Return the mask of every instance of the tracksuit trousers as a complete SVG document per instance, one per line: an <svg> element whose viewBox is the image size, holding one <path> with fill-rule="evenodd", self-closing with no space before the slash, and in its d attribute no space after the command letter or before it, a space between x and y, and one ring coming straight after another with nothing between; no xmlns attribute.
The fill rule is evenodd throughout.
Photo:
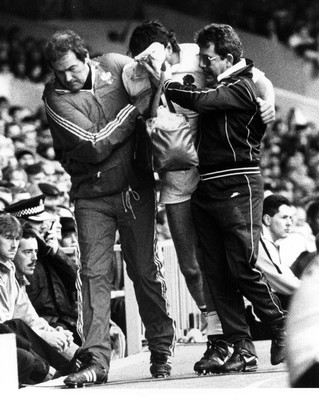
<svg viewBox="0 0 319 400"><path fill-rule="evenodd" d="M203 252L204 262L209 289L214 300L226 340L231 343L244 339L252 340L245 316L244 296L252 303L257 314L262 321L273 327L279 326L284 320L284 313L280 307L278 301L261 279L261 275L255 266L262 223L263 191L263 183L260 174L221 177L200 182L192 198L192 210L201 248Z"/></svg>
<svg viewBox="0 0 319 400"><path fill-rule="evenodd" d="M110 309L111 276L115 239L117 228L120 235L120 242L128 275L133 282L140 315L145 328L145 334L150 351L156 351L168 355L172 354L175 337L175 324L168 311L168 305L162 263L157 257L155 235L155 193L153 187L140 189L136 192L131 190L117 194L93 199L75 199L75 216L77 224L81 259L81 292L82 298L80 303L84 341L81 351L89 351L95 360L108 370L110 361L111 349L109 331Z"/></svg>

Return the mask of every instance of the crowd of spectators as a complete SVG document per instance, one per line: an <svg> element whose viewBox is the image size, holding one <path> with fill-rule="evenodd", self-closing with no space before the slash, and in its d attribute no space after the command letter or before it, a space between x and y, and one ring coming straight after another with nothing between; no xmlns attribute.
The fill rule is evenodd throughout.
<svg viewBox="0 0 319 400"><path fill-rule="evenodd" d="M231 0L217 0L210 2L203 0L175 0L173 4L170 0L156 0L156 4L173 8L179 11L202 18L223 23L227 23L235 27L251 33L266 37L279 42L294 50L298 56L302 56L313 64L313 76L317 77L319 70L319 3L315 0L296 0L292 2L288 0L245 0L238 2Z"/></svg>
<svg viewBox="0 0 319 400"><path fill-rule="evenodd" d="M293 2L286 0L244 0L240 2L234 2L230 0L216 0L212 2L193 0L174 1L174 5L168 0L157 0L155 4L169 7L207 19L207 17L217 22L227 23L242 30L273 39L294 50L296 54L311 62L313 67L313 76L317 78L319 71L319 4L314 0L297 0ZM29 37L22 38L18 25L7 30L0 27L0 72L10 72L20 79L27 79L36 83L45 82L50 72L44 60L43 52L44 40L40 38Z"/></svg>
<svg viewBox="0 0 319 400"><path fill-rule="evenodd" d="M43 48L44 44L44 40L30 36L22 38L20 30L18 26L14 26L9 29L0 28L0 73L10 72L17 78L24 80L28 80L35 83L45 82L50 71L45 62Z"/></svg>
<svg viewBox="0 0 319 400"><path fill-rule="evenodd" d="M318 128L312 121L307 121L301 112L298 108L292 108L286 116L282 116L279 108L277 111L277 116L276 120L268 129L262 143L261 154L261 168L265 183L265 189L274 192L279 192L287 197L296 206L305 206L312 199L319 196L319 135Z"/></svg>

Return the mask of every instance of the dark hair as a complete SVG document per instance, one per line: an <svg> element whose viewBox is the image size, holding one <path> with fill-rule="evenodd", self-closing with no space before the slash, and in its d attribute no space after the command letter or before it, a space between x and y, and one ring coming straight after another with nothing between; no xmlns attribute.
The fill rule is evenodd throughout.
<svg viewBox="0 0 319 400"><path fill-rule="evenodd" d="M33 164L28 165L24 168L25 172L29 175L35 175L39 173L43 172L43 163L40 161Z"/></svg>
<svg viewBox="0 0 319 400"><path fill-rule="evenodd" d="M215 52L223 58L225 58L229 54L233 55L235 65L239 61L243 55L243 49L241 41L238 35L235 31L230 25L222 24L210 24L205 27L195 34L195 40L200 48L208 48L211 42L215 45Z"/></svg>
<svg viewBox="0 0 319 400"><path fill-rule="evenodd" d="M283 205L291 206L291 204L289 200L284 196L279 194L273 194L268 196L264 199L263 206L263 215L267 214L268 215L272 217L279 211L279 207Z"/></svg>
<svg viewBox="0 0 319 400"><path fill-rule="evenodd" d="M63 31L58 31L52 35L51 39L46 43L45 50L45 54L46 60L50 63L54 62L66 55L69 51L73 51L79 60L83 62L87 56L88 52L85 46L84 41L80 36L71 30L65 30Z"/></svg>
<svg viewBox="0 0 319 400"><path fill-rule="evenodd" d="M175 34L173 30L169 30L162 25L159 21L155 20L149 20L144 22L140 25L135 28L131 36L128 47L130 54L134 57L141 53L153 43L158 42L164 45L166 48L169 42L172 46L173 52L179 52L180 50Z"/></svg>
<svg viewBox="0 0 319 400"><path fill-rule="evenodd" d="M314 220L319 211L319 201L314 201L310 203L310 204L307 208L306 213L308 222L309 221Z"/></svg>
<svg viewBox="0 0 319 400"><path fill-rule="evenodd" d="M29 222L25 220L21 220L22 231L22 235L21 238L26 239L33 238L37 239L37 236L32 226Z"/></svg>
<svg viewBox="0 0 319 400"><path fill-rule="evenodd" d="M0 235L8 235L12 236L16 238L21 238L22 232L22 228L20 223L18 219L10 214L6 213L2 213L4 214L0 214Z"/></svg>

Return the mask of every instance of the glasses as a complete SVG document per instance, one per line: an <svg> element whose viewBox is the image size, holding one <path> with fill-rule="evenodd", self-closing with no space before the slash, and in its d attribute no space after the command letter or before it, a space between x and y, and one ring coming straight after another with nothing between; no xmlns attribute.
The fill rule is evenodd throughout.
<svg viewBox="0 0 319 400"><path fill-rule="evenodd" d="M214 56L214 57L206 55L207 54L201 54L197 55L199 56L199 61L207 67L209 67L214 60L220 58L220 56Z"/></svg>

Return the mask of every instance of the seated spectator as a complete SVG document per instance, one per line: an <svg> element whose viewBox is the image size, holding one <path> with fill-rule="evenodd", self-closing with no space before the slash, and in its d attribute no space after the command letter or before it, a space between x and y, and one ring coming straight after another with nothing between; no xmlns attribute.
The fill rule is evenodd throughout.
<svg viewBox="0 0 319 400"><path fill-rule="evenodd" d="M23 120L26 116L30 116L32 114L30 110L28 108L18 105L11 105L9 109L9 114L12 120L12 122L14 122L20 125L21 126Z"/></svg>
<svg viewBox="0 0 319 400"><path fill-rule="evenodd" d="M58 207L60 203L60 192L56 185L44 182L39 182L38 186L41 191L45 196L45 200L44 203L45 209L53 214L58 215Z"/></svg>
<svg viewBox="0 0 319 400"><path fill-rule="evenodd" d="M55 168L55 163L49 160L42 160L42 168L44 172L46 177L46 181L44 182L51 184L51 185L55 185L57 181L57 176Z"/></svg>
<svg viewBox="0 0 319 400"><path fill-rule="evenodd" d="M73 334L75 343L81 346L81 339L77 330L77 299L76 286L82 285L77 275L78 265L63 250L59 245L57 233L54 228L48 229L47 223L55 220L50 213L44 211L44 194L9 206L6 210L19 218L26 231L31 227L36 234L38 249L36 267L28 277L28 282L26 290L31 301L40 316L47 320L52 327L61 326L70 330ZM111 328L110 332L112 340L112 358L124 356L123 344L125 340L123 332L126 332L124 292L114 285L114 289L111 302Z"/></svg>
<svg viewBox="0 0 319 400"><path fill-rule="evenodd" d="M9 138L9 139L13 140L21 135L21 126L18 124L14 122L8 122L7 124L6 122L4 133L5 137Z"/></svg>
<svg viewBox="0 0 319 400"><path fill-rule="evenodd" d="M300 285L300 281L292 272L290 268L284 265L281 260L280 241L288 236L291 230L293 223L292 219L294 211L288 199L281 195L273 194L268 196L264 199L262 220L263 224L263 229L259 244L258 256L256 266L262 273L267 283L270 287L272 291L276 293L277 297L281 300L283 308L287 309L288 303L291 296Z"/></svg>
<svg viewBox="0 0 319 400"><path fill-rule="evenodd" d="M10 185L10 189L12 193L12 202L9 204L12 204L17 202L21 200L29 199L31 196L29 191L25 188L21 188L13 186L11 187Z"/></svg>
<svg viewBox="0 0 319 400"><path fill-rule="evenodd" d="M25 148L21 148L16 151L15 156L17 160L18 166L23 169L24 169L29 165L31 165L35 163L36 162L36 158L34 153L31 149Z"/></svg>
<svg viewBox="0 0 319 400"><path fill-rule="evenodd" d="M75 342L80 345L81 341L76 329L77 317L76 289L77 265L60 249L55 228L48 228L47 222L55 221L52 215L44 211L44 195L10 205L6 210L8 212L27 222L27 224L23 223L25 229L29 226L33 231L36 238L38 249L36 267L29 278L29 284L25 287L29 297L38 314L46 320L53 327L61 326L71 331L73 334Z"/></svg>
<svg viewBox="0 0 319 400"><path fill-rule="evenodd" d="M28 186L31 187L35 187L38 183L46 181L46 177L42 167L42 163L40 162L36 162L36 163L29 165L25 168L26 174L27 172Z"/></svg>
<svg viewBox="0 0 319 400"><path fill-rule="evenodd" d="M0 169L2 170L7 167L15 164L16 160L14 154L15 149L11 139L8 138L3 135L0 135Z"/></svg>
<svg viewBox="0 0 319 400"><path fill-rule="evenodd" d="M8 166L7 168L3 169L3 180L14 187L18 188L23 189L27 187L28 180L28 176L23 168L19 167Z"/></svg>
<svg viewBox="0 0 319 400"><path fill-rule="evenodd" d="M288 199L281 195L275 194L271 194L264 199L262 220L263 228L259 244L256 266L261 272L265 282L276 295L280 302L283 309L287 310L291 296L300 285L300 281L292 272L289 267L285 266L281 261L280 241L289 235L292 224L293 209ZM246 313L246 317L250 327L252 335L255 340L262 340L269 339L271 334L267 326L261 323L259 318L255 314L253 307L247 301Z"/></svg>
<svg viewBox="0 0 319 400"><path fill-rule="evenodd" d="M21 289L15 276L15 267L13 261L17 251L22 231L19 221L14 217L8 214L2 214L0 217L0 289L0 323L8 327L28 341L31 349L37 354L45 359L57 370L61 370L69 365L68 358L63 355L73 344L72 333L61 328L55 329L48 324L44 319L39 317L31 303L25 291Z"/></svg>
<svg viewBox="0 0 319 400"><path fill-rule="evenodd" d="M78 242L76 229L75 220L73 217L61 217L60 220L62 226L61 231L62 229L62 238L60 242L61 246L64 247L78 247Z"/></svg>
<svg viewBox="0 0 319 400"><path fill-rule="evenodd" d="M35 154L37 147L38 143L37 138L37 128L35 124L33 123L23 123L22 126L22 134L24 137L24 141L25 147L31 149Z"/></svg>

